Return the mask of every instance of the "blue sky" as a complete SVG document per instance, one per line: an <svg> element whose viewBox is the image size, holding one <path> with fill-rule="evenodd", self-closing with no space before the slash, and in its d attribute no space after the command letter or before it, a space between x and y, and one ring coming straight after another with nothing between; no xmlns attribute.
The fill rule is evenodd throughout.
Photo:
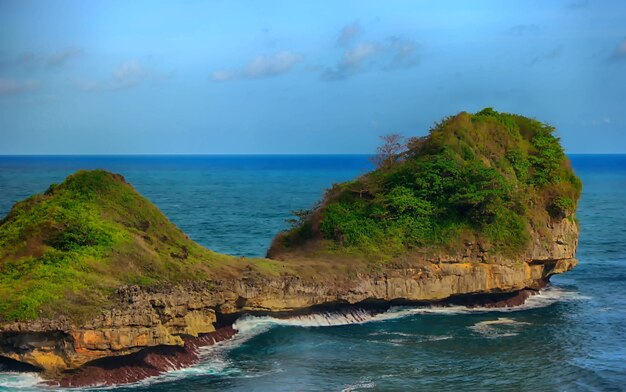
<svg viewBox="0 0 626 392"><path fill-rule="evenodd" d="M408 135L422 135L443 116L490 106L497 110L524 114L555 125L569 153L626 153L626 1L617 1L291 1L4 1L0 2L0 154L95 154L372 153L381 134L396 132Z"/></svg>

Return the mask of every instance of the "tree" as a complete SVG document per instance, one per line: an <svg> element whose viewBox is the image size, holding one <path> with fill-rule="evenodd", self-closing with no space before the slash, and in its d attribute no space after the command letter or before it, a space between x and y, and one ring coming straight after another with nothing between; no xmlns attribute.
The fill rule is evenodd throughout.
<svg viewBox="0 0 626 392"><path fill-rule="evenodd" d="M377 148L375 156L371 159L377 168L387 167L396 162L397 162L406 146L403 136L396 133L379 136L383 142L383 144Z"/></svg>
<svg viewBox="0 0 626 392"><path fill-rule="evenodd" d="M411 137L407 139L406 144L407 151L405 153L406 156L409 157L418 155L426 144L428 137L426 136L422 136L418 137Z"/></svg>

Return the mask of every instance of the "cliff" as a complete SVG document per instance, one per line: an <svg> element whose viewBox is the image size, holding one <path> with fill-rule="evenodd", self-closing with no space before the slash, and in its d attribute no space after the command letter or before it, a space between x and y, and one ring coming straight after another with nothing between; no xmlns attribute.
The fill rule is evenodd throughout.
<svg viewBox="0 0 626 392"><path fill-rule="evenodd" d="M556 163L538 159L537 131L544 140L552 134L543 124L525 119L509 122L507 115L488 112L475 115L461 114L438 125L428 138L384 157L388 160L376 171L347 184L337 184L314 210L305 213L291 230L278 235L268 254L272 259L245 259L216 254L193 242L120 176L99 170L79 172L45 192L18 203L0 223L0 357L35 367L63 385L83 385L88 382L128 382L197 360L197 347L233 336L228 328L238 316L248 313L273 313L285 316L321 306L337 307L351 304L366 307L392 303L498 303L506 306L516 303L513 296L541 288L552 275L573 269L579 232L573 215L581 187L557 142ZM435 156L453 158L457 175L430 170L427 184L450 182L437 192L448 192L471 170L479 186L463 196L448 193L446 201L424 191L411 173L420 172L423 162ZM102 363L112 357L125 364L124 376L116 379L101 369L113 367ZM386 236L395 233L395 242L373 247L368 238L376 238L379 231ZM472 152L460 159L454 156L461 139ZM374 230L355 235L350 220ZM510 232L520 238L508 245ZM398 181L406 189L398 196ZM552 177L542 178L547 166ZM495 233L494 229L505 229L505 236ZM345 213L337 215L339 202ZM493 146L486 140L500 140ZM132 364L142 363L139 371Z"/></svg>

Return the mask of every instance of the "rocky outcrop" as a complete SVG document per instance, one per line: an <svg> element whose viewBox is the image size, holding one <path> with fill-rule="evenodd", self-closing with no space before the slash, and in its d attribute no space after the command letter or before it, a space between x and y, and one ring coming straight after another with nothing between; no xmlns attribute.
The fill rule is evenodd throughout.
<svg viewBox="0 0 626 392"><path fill-rule="evenodd" d="M480 244L467 244L467 252L460 255L442 255L426 258L417 256L401 260L377 269L362 265L349 271L336 271L330 262L326 265L315 264L316 275L306 274L306 261L284 261L285 265L303 273L263 274L251 268L238 279L215 280L162 287L142 288L135 286L120 288L115 295L115 306L83 325L75 325L67 320L46 320L10 323L0 328L0 355L41 368L49 378L68 379L66 372L96 363L103 358L127 356L153 347L185 347L186 342L212 334L219 328L227 326L241 313L289 312L324 304L358 304L373 300L435 302L452 298L520 292L529 289L540 289L552 275L565 272L576 266L577 226L571 220L563 219L547 228L550 236L536 234L535 245L520 259L492 258ZM147 371L148 376L156 371Z"/></svg>
<svg viewBox="0 0 626 392"><path fill-rule="evenodd" d="M75 371L64 374L57 378L46 383L52 386L69 387L77 387L94 385L103 386L136 382L149 377L157 376L163 372L180 369L195 364L200 358L199 349L233 337L236 332L232 327L224 327L213 332L197 337L188 337L182 346L162 346L151 347L129 355L113 357L108 357L93 362Z"/></svg>
<svg viewBox="0 0 626 392"><path fill-rule="evenodd" d="M174 287L160 292L156 290L148 292L142 290L137 286L120 288L117 293L117 306L104 312L98 317L78 327L67 320L45 320L34 322L22 322L7 324L2 328L0 344L2 355L40 368L53 375L69 369L77 368L89 362L112 355L119 356L133 353L143 348L162 345L169 346L184 346L183 336L196 337L215 331L215 302L202 295L207 292L205 284L204 288L191 286L187 287Z"/></svg>

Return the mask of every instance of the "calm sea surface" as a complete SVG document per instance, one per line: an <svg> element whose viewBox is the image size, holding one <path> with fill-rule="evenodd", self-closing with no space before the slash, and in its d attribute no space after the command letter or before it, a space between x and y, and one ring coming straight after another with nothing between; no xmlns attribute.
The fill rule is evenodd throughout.
<svg viewBox="0 0 626 392"><path fill-rule="evenodd" d="M570 160L585 186L578 214L582 229L578 254L580 265L570 273L553 278L553 286L515 311L466 310L461 308L429 309L398 308L359 324L351 324L348 316L337 314L282 321L271 318L250 318L238 321L239 334L234 340L208 348L202 364L133 385L113 388L117 391L408 391L626 391L626 155L573 155ZM292 210L310 207L332 183L346 180L372 169L366 156L327 156L41 157L0 157L0 215L6 214L14 202L45 189L78 169L104 168L124 175L132 184L196 241L215 251L244 256L263 256L274 234L284 228ZM0 390L42 390L35 375L0 373Z"/></svg>

